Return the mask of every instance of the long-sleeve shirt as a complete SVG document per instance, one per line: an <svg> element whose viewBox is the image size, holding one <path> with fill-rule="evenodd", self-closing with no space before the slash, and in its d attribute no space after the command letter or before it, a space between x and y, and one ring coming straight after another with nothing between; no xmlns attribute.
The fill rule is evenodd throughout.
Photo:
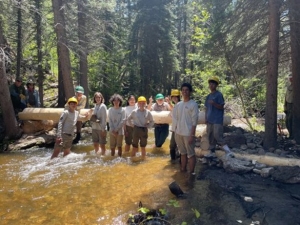
<svg viewBox="0 0 300 225"><path fill-rule="evenodd" d="M134 125L140 127L145 127L149 128L153 127L154 123L153 117L151 113L148 109L146 109L143 111L140 110L140 109L136 109L132 111L132 112L127 119L127 120L132 127Z"/></svg>
<svg viewBox="0 0 300 225"><path fill-rule="evenodd" d="M198 118L198 114L199 112L197 103L193 100L189 100L188 102L180 101L182 102L177 103L175 107L173 108L172 121L172 126L174 131L178 134L184 136L189 136L191 135L192 127L197 125Z"/></svg>
<svg viewBox="0 0 300 225"><path fill-rule="evenodd" d="M118 131L119 136L120 135L124 135L124 131L123 127L125 122L125 110L121 107L120 107L117 109L113 107L111 108L110 108L108 112L108 116L109 122L110 132L114 131Z"/></svg>
<svg viewBox="0 0 300 225"><path fill-rule="evenodd" d="M62 114L61 115L58 125L57 133L57 137L61 137L62 135L62 133L64 133L72 135L74 134L74 131L76 123L79 117L79 112L77 111L71 112L68 110L64 110Z"/></svg>
<svg viewBox="0 0 300 225"><path fill-rule="evenodd" d="M25 92L26 98L26 104L30 104L33 107L40 107L40 105L41 105L38 91L36 90L31 91L27 89Z"/></svg>
<svg viewBox="0 0 300 225"><path fill-rule="evenodd" d="M107 108L105 104L101 103L101 104L95 106L94 110L93 115L97 115L96 116L99 121L100 122L92 122L92 129L104 131L106 130L107 111Z"/></svg>
<svg viewBox="0 0 300 225"><path fill-rule="evenodd" d="M86 104L86 96L84 95L83 94L81 98L78 102L76 109L77 111L81 111L80 110L85 108ZM69 109L69 106L67 102L65 105L65 109ZM78 100L76 96L72 96L75 98Z"/></svg>

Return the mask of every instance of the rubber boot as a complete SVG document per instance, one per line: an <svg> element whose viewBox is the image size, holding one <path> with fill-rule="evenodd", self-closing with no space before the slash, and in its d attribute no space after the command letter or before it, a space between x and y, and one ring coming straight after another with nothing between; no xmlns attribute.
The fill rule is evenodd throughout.
<svg viewBox="0 0 300 225"><path fill-rule="evenodd" d="M73 144L77 144L81 138L81 133L77 133L75 139L73 140Z"/></svg>

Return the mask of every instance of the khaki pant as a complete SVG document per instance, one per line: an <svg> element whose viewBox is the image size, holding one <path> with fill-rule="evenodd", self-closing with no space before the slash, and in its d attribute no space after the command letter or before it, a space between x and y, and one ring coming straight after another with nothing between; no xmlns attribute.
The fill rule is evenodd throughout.
<svg viewBox="0 0 300 225"><path fill-rule="evenodd" d="M72 146L73 139L73 135L69 134L67 134L63 133L62 136L62 140L59 144L57 143L56 142L54 148L60 148L61 150L70 149Z"/></svg>
<svg viewBox="0 0 300 225"><path fill-rule="evenodd" d="M110 134L110 148L122 147L123 137L123 135L118 135L116 136L111 133Z"/></svg>
<svg viewBox="0 0 300 225"><path fill-rule="evenodd" d="M92 140L94 143L105 144L106 144L106 130L105 132L105 136L101 136L101 132L103 131L100 130L92 129Z"/></svg>
<svg viewBox="0 0 300 225"><path fill-rule="evenodd" d="M214 149L216 146L216 144L223 146L225 144L223 140L223 124L212 124L208 123L206 129L207 134L210 146L209 149L210 150Z"/></svg>
<svg viewBox="0 0 300 225"><path fill-rule="evenodd" d="M127 145L131 145L133 141L133 127L126 125L126 129L127 135L125 135L125 142Z"/></svg>
<svg viewBox="0 0 300 225"><path fill-rule="evenodd" d="M179 135L175 133L175 140L177 144L178 148L179 151L181 155L187 155L188 158L190 158L195 155L195 144L194 140L192 144L189 143L190 136L185 136Z"/></svg>
<svg viewBox="0 0 300 225"><path fill-rule="evenodd" d="M133 141L132 146L136 148L138 148L138 144L140 144L140 147L146 147L147 143L148 133L148 128L146 127L140 127L134 126L133 133Z"/></svg>

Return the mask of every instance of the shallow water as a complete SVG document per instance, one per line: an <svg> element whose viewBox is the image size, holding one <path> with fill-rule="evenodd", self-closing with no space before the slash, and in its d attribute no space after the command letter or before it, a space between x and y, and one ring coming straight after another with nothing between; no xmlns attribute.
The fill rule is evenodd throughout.
<svg viewBox="0 0 300 225"><path fill-rule="evenodd" d="M173 181L175 177L177 182L184 179L183 175L178 175L178 164L174 165L170 163L169 154L169 139L159 150L152 147L154 140L151 132L147 149L147 158L144 162L138 157L132 161L127 153L122 158L96 155L93 149L91 141L88 141L86 145L80 145L72 148L73 153L64 158L61 156L53 160L49 160L53 149L34 149L13 153L4 153L0 155L0 168L1 172L0 183L0 216L1 224L119 224L125 224L129 213L136 213L140 201L149 208L157 208L165 206L170 199L174 199L168 188L168 184Z"/></svg>

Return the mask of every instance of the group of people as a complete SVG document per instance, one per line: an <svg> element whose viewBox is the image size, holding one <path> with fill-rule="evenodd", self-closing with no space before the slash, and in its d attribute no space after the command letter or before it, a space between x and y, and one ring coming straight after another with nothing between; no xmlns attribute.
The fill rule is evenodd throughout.
<svg viewBox="0 0 300 225"><path fill-rule="evenodd" d="M31 78L27 80L26 85L26 90L25 88L22 83L23 83L23 79L20 77L15 80L15 82L11 85L10 85L9 89L14 109L16 113L21 111L28 107L40 107L40 103L39 94L37 90L35 90L35 83L34 79Z"/></svg>
<svg viewBox="0 0 300 225"><path fill-rule="evenodd" d="M99 92L95 92L93 100L95 107L83 116L78 113L79 109L84 108L86 101L83 88L80 86L75 87L76 95L68 100L65 111L61 115L58 126L57 137L53 153L51 158L57 157L61 150L64 149L64 156L69 154L72 146L75 125L77 134L75 140L80 138L81 122L78 120L82 117L88 117L91 113L92 129L92 139L94 146L95 152L104 155L106 150L105 146L108 130L110 143L111 155L114 156L117 147L119 157L122 156L122 150L123 140L125 136L125 152L129 152L132 145L132 151L131 156L135 156L139 146L141 149L141 154L143 158L146 156L146 149L148 134L148 129L154 126L155 142L155 146L159 148L163 145L169 134L169 124L156 124L150 111L171 111L172 123L170 147L170 154L171 160L176 160L176 149L178 149L180 154L180 171L188 171L193 175L196 163L195 150L195 137L199 111L197 103L191 99L193 90L191 84L187 83L182 83L180 90L174 89L171 92L170 98L166 98L160 93L155 96L155 104L151 96L147 105L147 99L143 96L138 97L136 102L135 96L130 95L127 100L126 106L122 108L123 102L123 98L118 94L111 95L110 102L112 106L108 111L104 101L103 95ZM223 140L223 132L224 100L222 93L217 90L217 86L221 83L217 77L212 77L208 80L210 92L205 100L207 132L209 139L211 154L213 154L217 143L225 151L228 156L234 156Z"/></svg>

